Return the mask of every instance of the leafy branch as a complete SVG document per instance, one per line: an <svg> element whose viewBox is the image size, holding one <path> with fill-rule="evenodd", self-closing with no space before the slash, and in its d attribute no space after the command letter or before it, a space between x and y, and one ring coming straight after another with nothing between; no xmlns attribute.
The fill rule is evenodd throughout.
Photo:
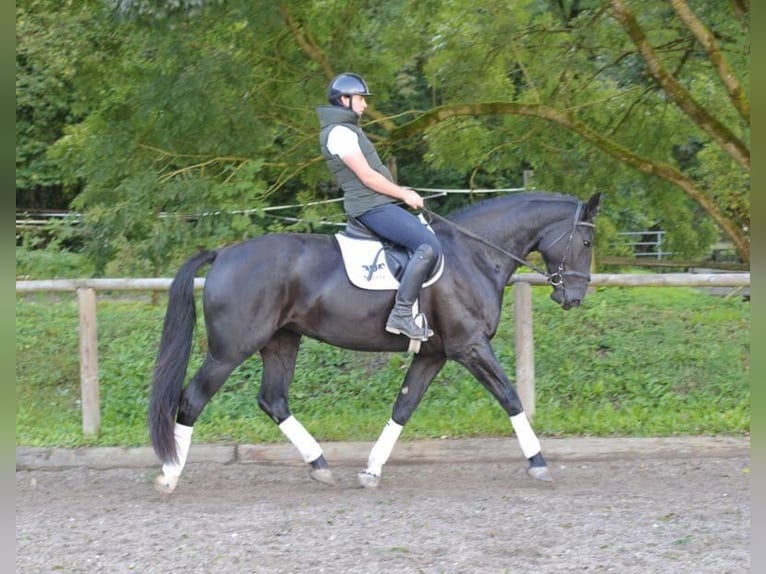
<svg viewBox="0 0 766 574"><path fill-rule="evenodd" d="M700 190L692 180L670 164L640 156L578 120L569 113L538 104L525 104L513 102L486 102L474 104L447 105L431 109L416 119L394 130L391 135L392 141L399 141L420 133L441 122L458 117L475 117L491 115L515 115L535 117L554 122L576 133L614 158L643 172L660 177L676 185L703 208L721 227L734 243L738 253L744 261L750 261L750 249L749 242L741 229L736 226L707 195Z"/></svg>

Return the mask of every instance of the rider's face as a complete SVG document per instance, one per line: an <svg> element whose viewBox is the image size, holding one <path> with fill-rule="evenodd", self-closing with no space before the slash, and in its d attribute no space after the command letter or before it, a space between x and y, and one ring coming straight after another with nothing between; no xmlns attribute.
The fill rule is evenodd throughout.
<svg viewBox="0 0 766 574"><path fill-rule="evenodd" d="M367 107L366 97L356 94L350 97L350 107L357 115L361 117Z"/></svg>

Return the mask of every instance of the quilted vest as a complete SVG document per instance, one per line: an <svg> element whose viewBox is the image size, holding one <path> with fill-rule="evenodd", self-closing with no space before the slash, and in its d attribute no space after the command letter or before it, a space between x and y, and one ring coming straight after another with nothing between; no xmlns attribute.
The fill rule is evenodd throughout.
<svg viewBox="0 0 766 574"><path fill-rule="evenodd" d="M383 163L373 145L359 126L359 116L350 109L327 105L316 108L321 127L319 136L321 151L326 162L337 183L344 194L344 208L347 214L354 217L361 215L373 208L388 203L394 203L396 199L373 190L365 186L352 170L348 168L341 158L336 155L331 154L327 148L327 142L329 133L333 127L340 125L347 127L357 134L360 148L371 167L393 182L393 177L389 170Z"/></svg>

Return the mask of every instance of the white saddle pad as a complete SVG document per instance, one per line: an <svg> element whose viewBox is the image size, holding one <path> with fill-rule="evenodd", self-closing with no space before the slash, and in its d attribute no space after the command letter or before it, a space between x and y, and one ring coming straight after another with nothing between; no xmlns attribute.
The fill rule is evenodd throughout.
<svg viewBox="0 0 766 574"><path fill-rule="evenodd" d="M352 284L360 288L370 290L396 290L399 286L399 282L393 275L388 267L382 243L376 240L351 238L338 232L335 236L342 254L347 275ZM426 287L436 282L442 274L444 267L444 260L442 256L436 273L422 285Z"/></svg>

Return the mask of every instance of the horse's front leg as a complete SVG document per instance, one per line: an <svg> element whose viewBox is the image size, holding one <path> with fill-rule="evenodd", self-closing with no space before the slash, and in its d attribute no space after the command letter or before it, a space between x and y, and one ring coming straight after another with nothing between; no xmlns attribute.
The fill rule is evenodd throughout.
<svg viewBox="0 0 766 574"><path fill-rule="evenodd" d="M489 342L485 341L479 344L472 345L467 352L454 358L466 367L499 402L508 415L523 454L529 460L528 474L535 479L547 482L553 481L541 450L540 442L529 422L525 413L519 396L499 363Z"/></svg>
<svg viewBox="0 0 766 574"><path fill-rule="evenodd" d="M414 412L428 387L446 361L446 357L439 355L416 355L409 368L394 405L391 419L388 421L370 453L366 470L357 475L362 486L368 488L374 488L378 486L382 472L382 468L390 456L404 426Z"/></svg>
<svg viewBox="0 0 766 574"><path fill-rule="evenodd" d="M263 363L262 383L258 400L260 408L272 418L286 437L297 449L305 462L311 466L310 477L322 483L334 485L335 481L324 456L322 449L315 439L291 413L288 402L288 390L293 377L301 335L288 331L278 331L260 352Z"/></svg>

